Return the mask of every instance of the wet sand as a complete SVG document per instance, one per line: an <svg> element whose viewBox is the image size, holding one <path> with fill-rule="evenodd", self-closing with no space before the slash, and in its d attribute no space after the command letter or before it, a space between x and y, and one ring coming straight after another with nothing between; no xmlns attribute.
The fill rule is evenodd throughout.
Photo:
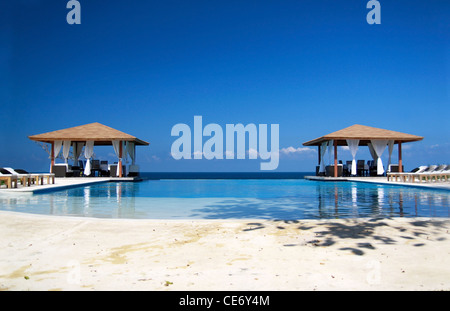
<svg viewBox="0 0 450 311"><path fill-rule="evenodd" d="M277 221L263 220L148 220L102 219L35 215L1 211L0 216L0 290L255 290L450 290L450 220L439 218L416 218Z"/></svg>

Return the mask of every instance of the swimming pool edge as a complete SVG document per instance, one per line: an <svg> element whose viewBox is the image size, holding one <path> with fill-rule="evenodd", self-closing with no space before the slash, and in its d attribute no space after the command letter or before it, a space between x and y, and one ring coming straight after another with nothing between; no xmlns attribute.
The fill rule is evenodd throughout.
<svg viewBox="0 0 450 311"><path fill-rule="evenodd" d="M385 180L385 177L377 177L370 179L366 177L360 177L362 178L354 177L332 177L310 176L305 176L306 180L316 181L331 182L357 182L377 184L397 186L410 187L429 189L450 191L450 183L441 183L437 184L431 183L417 183L399 182L389 181Z"/></svg>

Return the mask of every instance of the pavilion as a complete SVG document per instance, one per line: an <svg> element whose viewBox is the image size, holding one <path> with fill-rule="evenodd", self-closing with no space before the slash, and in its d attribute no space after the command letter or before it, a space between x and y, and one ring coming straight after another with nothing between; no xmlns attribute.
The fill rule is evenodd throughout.
<svg viewBox="0 0 450 311"><path fill-rule="evenodd" d="M93 154L93 146L113 146L118 159L118 177L123 177L122 166L122 159L128 151L132 161L132 165L135 165L135 146L146 146L150 144L131 135L96 122L88 124L65 129L58 130L41 134L29 136L30 140L37 141L51 144L51 168L55 163L55 159L58 155L62 147L63 155L66 161L69 157L70 147L72 147L74 157L76 162L81 154L83 146L85 146L86 170L90 173L90 159Z"/></svg>
<svg viewBox="0 0 450 311"><path fill-rule="evenodd" d="M323 159L326 149L334 146L334 177L338 177L337 152L337 146L348 146L353 157L351 174L356 176L356 164L355 157L359 146L368 146L374 159L377 159L377 175L382 175L384 171L381 159L381 156L387 146L389 147L389 160L392 153L394 144L398 144L398 162L399 172L402 172L402 143L404 143L423 140L423 137L409 134L367 126L357 124L303 143L304 146L318 146L318 159L320 168L320 172L324 172L325 168Z"/></svg>

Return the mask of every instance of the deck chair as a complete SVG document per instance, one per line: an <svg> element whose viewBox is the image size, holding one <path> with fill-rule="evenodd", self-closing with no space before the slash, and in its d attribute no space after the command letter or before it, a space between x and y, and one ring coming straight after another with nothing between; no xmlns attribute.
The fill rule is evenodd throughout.
<svg viewBox="0 0 450 311"><path fill-rule="evenodd" d="M396 180L397 182L399 177L401 181L406 182L415 182L415 177L427 170L428 170L429 166L421 166L415 168L409 172L401 172L403 173L395 172L389 172L386 174L388 182L389 181L393 181L395 177L395 182Z"/></svg>
<svg viewBox="0 0 450 311"><path fill-rule="evenodd" d="M3 168L0 168L0 181L5 181L7 188L14 188L12 187L17 188L17 183L18 179L17 175L13 175Z"/></svg>
<svg viewBox="0 0 450 311"><path fill-rule="evenodd" d="M21 182L22 186L30 186L33 181L33 178L31 174L25 173L21 173L17 172L13 169L9 167L2 168L10 173L10 174L15 175L16 175L18 179Z"/></svg>
<svg viewBox="0 0 450 311"><path fill-rule="evenodd" d="M422 180L426 180L424 181L427 182L431 179L428 178L432 175L429 175L434 172L438 167L437 165L429 165L428 168L421 172L417 172L414 177L418 177L419 178L419 182L422 182Z"/></svg>
<svg viewBox="0 0 450 311"><path fill-rule="evenodd" d="M22 169L14 169L15 172L19 174L30 174L35 184L39 184L39 182L42 186L44 183L44 178L48 179L47 180L47 184L51 184L49 183L55 184L55 174L53 173L30 173Z"/></svg>
<svg viewBox="0 0 450 311"><path fill-rule="evenodd" d="M440 178L442 182L443 180L444 178L446 182L447 180L448 182L450 175L450 165L446 165L448 166L440 173Z"/></svg>
<svg viewBox="0 0 450 311"><path fill-rule="evenodd" d="M434 169L434 170L427 173L423 173L423 176L425 176L426 180L431 182L433 179L433 177L436 182L439 180L443 181L442 180L442 177L446 178L447 181L448 177L447 174L443 173L447 170L448 166L449 165L439 165L439 166Z"/></svg>

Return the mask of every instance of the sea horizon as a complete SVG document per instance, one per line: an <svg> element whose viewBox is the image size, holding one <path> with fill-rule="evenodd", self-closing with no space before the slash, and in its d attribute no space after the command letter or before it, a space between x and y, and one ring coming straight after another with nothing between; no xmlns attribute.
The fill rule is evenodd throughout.
<svg viewBox="0 0 450 311"><path fill-rule="evenodd" d="M140 177L144 179L302 179L306 176L313 175L316 173L312 172L141 172Z"/></svg>

